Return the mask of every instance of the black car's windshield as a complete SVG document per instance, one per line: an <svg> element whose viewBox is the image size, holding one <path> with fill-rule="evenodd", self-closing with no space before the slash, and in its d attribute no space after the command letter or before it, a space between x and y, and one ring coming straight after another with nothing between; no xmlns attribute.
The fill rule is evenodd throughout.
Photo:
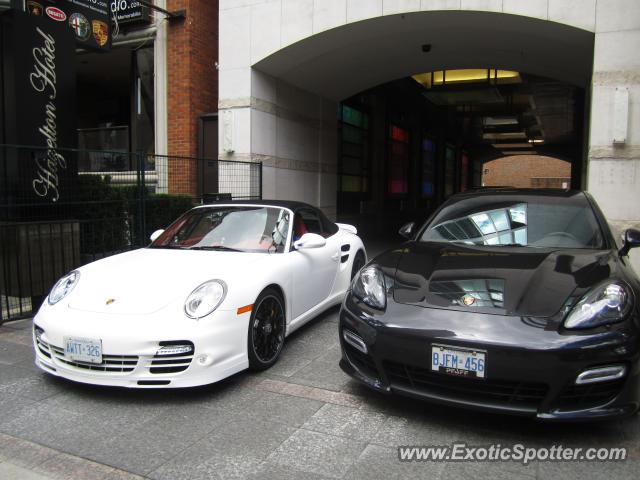
<svg viewBox="0 0 640 480"><path fill-rule="evenodd" d="M259 252L282 253L285 248L289 231L290 215L289 211L281 208L272 207L232 206L222 206L207 208L198 208L186 213L175 222L157 239L151 244L150 248L177 248L197 250Z"/></svg>
<svg viewBox="0 0 640 480"><path fill-rule="evenodd" d="M591 207L584 196L577 197L537 196L529 195L524 197L506 196L478 195L480 196L463 198L443 208L420 235L419 240L427 242L453 242L479 246L519 246L545 248L580 248L601 249L604 244L602 231Z"/></svg>

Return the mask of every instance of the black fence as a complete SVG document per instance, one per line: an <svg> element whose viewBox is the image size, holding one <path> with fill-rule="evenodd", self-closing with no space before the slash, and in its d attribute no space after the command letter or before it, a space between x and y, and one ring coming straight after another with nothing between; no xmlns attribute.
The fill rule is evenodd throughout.
<svg viewBox="0 0 640 480"><path fill-rule="evenodd" d="M166 226L193 206L217 200L234 199L261 199L262 165L258 163L157 155L128 152L41 148L0 144L0 323L32 316L57 279L74 268L104 257L147 245L151 233Z"/></svg>

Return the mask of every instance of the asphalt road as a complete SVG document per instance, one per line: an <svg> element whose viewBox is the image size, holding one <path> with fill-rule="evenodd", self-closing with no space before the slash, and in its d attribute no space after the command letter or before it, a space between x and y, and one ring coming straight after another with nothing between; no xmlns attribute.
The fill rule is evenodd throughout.
<svg viewBox="0 0 640 480"><path fill-rule="evenodd" d="M356 385L338 367L337 309L331 310L291 336L277 365L262 374L241 373L227 380L205 388L176 391L136 391L93 387L63 381L40 372L33 364L29 320L0 326L0 478L42 479L47 478L92 479L133 479L139 476L157 479L321 479L492 478L527 479L637 478L640 471L640 417L599 424L541 424L521 419L441 407L407 399L383 396ZM628 459L623 462L536 462L526 466L513 462L399 462L398 445L445 445L457 441L477 445L521 443L527 447L549 447L555 443L568 447L628 447Z"/></svg>

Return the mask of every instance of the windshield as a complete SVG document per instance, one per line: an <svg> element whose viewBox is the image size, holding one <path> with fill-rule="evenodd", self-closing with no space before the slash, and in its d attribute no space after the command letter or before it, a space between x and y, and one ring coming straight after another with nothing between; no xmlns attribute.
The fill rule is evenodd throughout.
<svg viewBox="0 0 640 480"><path fill-rule="evenodd" d="M150 248L176 248L200 250L218 250L252 252L282 253L286 245L289 229L290 213L284 209L273 207L250 207L223 206L217 207L196 209L186 213L175 222L155 241L151 244Z"/></svg>
<svg viewBox="0 0 640 480"><path fill-rule="evenodd" d="M461 243L470 245L519 246L546 248L580 248L599 249L603 248L603 235L592 209L586 199L561 197L525 197L527 199L490 196L477 196L463 199L443 208L420 236L419 241Z"/></svg>

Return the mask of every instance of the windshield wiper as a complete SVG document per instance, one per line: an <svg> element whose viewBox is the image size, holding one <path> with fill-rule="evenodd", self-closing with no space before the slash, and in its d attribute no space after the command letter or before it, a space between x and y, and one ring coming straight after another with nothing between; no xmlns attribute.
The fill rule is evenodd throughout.
<svg viewBox="0 0 640 480"><path fill-rule="evenodd" d="M216 245L212 246L194 246L189 249L192 250L210 250L227 251L242 252L243 250L238 249L221 245Z"/></svg>
<svg viewBox="0 0 640 480"><path fill-rule="evenodd" d="M158 245L156 246L152 245L147 248L162 249L186 249L189 248L184 246L178 245Z"/></svg>

